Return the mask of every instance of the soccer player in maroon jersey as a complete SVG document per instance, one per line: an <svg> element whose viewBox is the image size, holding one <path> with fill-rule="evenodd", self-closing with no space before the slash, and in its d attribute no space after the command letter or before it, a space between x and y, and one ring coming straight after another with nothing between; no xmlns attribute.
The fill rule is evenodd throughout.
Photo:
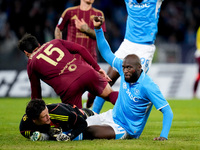
<svg viewBox="0 0 200 150"><path fill-rule="evenodd" d="M104 16L103 12L99 10L92 7L92 5L94 2L94 0L80 0L80 5L68 8L63 12L55 29L55 38L58 39L62 39L62 32L66 27L67 29L67 40L70 41L77 43L85 47L93 57L97 62L96 43L96 36L94 31L93 20L94 16L102 16L104 19ZM103 20L102 28L104 32L106 32L105 21L106 20Z"/></svg>
<svg viewBox="0 0 200 150"><path fill-rule="evenodd" d="M198 73L197 73L193 87L193 98L196 98L197 94L196 96L197 92L196 94L198 86L200 79L200 27L199 27L196 34L196 44L197 50L195 52L195 58L198 65Z"/></svg>
<svg viewBox="0 0 200 150"><path fill-rule="evenodd" d="M56 39L46 43L41 46L40 45L35 37L30 34L25 34L19 42L17 47L29 58L28 61L27 70L29 78L31 85L31 98L42 98L41 90L40 79L52 87L55 91L60 97L63 103L75 104L78 108L82 108L82 96L85 91L91 93L88 99L88 105L93 102L95 96L99 96L109 101L114 105L118 95L118 92L114 92L108 83L109 79L104 70L101 69L97 63L92 57L88 51L82 46L76 43L67 41L66 40ZM75 53L80 55L84 60L75 58L74 56Z"/></svg>

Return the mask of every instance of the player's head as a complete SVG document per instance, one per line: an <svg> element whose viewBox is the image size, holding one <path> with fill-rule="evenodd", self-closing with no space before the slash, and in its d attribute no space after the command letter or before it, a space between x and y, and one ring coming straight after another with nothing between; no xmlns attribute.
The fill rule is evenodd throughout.
<svg viewBox="0 0 200 150"><path fill-rule="evenodd" d="M46 124L50 124L50 118L47 107L46 106L45 102L41 99L31 99L26 108L26 111L27 117L31 119L35 124L40 125Z"/></svg>
<svg viewBox="0 0 200 150"><path fill-rule="evenodd" d="M125 81L131 83L135 83L138 79L140 76L141 72L141 68L142 68L140 59L137 55L133 54L129 55L128 55L124 58L123 63L122 65L125 79Z"/></svg>
<svg viewBox="0 0 200 150"><path fill-rule="evenodd" d="M30 34L26 33L21 39L21 41L20 39L18 43L18 47L22 52L26 52L25 51L29 53L32 53L36 47L37 48L39 45L39 43L35 36L33 36Z"/></svg>

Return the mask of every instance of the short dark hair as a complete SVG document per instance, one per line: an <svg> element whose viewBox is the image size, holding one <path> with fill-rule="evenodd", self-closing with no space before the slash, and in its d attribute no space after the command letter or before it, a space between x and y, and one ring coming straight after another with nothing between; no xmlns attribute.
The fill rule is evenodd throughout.
<svg viewBox="0 0 200 150"><path fill-rule="evenodd" d="M38 119L42 111L45 110L46 106L45 102L43 101L45 100L39 99L34 99L30 100L26 108L26 113L28 118L33 119Z"/></svg>
<svg viewBox="0 0 200 150"><path fill-rule="evenodd" d="M24 51L24 50L30 53L32 53L34 49L38 47L39 43L35 36L34 36L30 34L26 33L21 39L20 41L19 39L18 45L19 51L20 49L23 53Z"/></svg>

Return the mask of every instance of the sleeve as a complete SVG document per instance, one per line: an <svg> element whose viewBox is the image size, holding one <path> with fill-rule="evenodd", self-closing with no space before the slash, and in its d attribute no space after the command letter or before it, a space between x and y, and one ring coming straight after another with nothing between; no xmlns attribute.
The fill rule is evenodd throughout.
<svg viewBox="0 0 200 150"><path fill-rule="evenodd" d="M162 130L160 136L160 137L164 137L168 139L168 135L171 127L173 117L173 113L169 105L167 105L167 106L161 109L161 111L163 114L163 125Z"/></svg>
<svg viewBox="0 0 200 150"><path fill-rule="evenodd" d="M40 80L36 73L32 70L30 68L26 69L28 70L28 74L31 86L31 96L32 100L34 98L42 98L41 91L41 87Z"/></svg>
<svg viewBox="0 0 200 150"><path fill-rule="evenodd" d="M87 121L86 123L85 119L78 115L74 113L76 120L75 120L73 125L72 128L70 139L73 140L75 138L86 129L87 125Z"/></svg>
<svg viewBox="0 0 200 150"><path fill-rule="evenodd" d="M106 61L107 62L112 66L113 66L112 63L115 58L115 56L113 52L112 52L110 47L108 43L105 38L102 28L100 29L95 29L97 44L99 50L102 56Z"/></svg>
<svg viewBox="0 0 200 150"><path fill-rule="evenodd" d="M87 122L85 120L82 116L77 114L75 110L74 111L69 108L65 108L67 107L71 107L68 105L64 107L60 103L59 105L55 107L56 108L51 110L53 110L52 112L50 111L49 113L51 117L52 122L54 118L56 120L59 122L60 122L60 126L63 130L63 132L70 131L68 134L68 135L71 134L70 137L71 141L72 140L78 136L78 135L84 131L87 126Z"/></svg>
<svg viewBox="0 0 200 150"><path fill-rule="evenodd" d="M21 135L25 137L26 138L30 138L30 137L33 133L33 131L31 127L32 127L31 123L27 117L26 113L22 118L20 124L19 128Z"/></svg>
<svg viewBox="0 0 200 150"><path fill-rule="evenodd" d="M161 92L157 84L156 85L153 81L149 81L151 82L145 84L143 90L143 92L144 90L147 97L153 104L156 108L158 110L159 110L164 107L170 104L168 104L168 103Z"/></svg>
<svg viewBox="0 0 200 150"><path fill-rule="evenodd" d="M88 52L86 48L76 43L63 40L61 40L64 47L68 50L69 50L70 53L76 53L80 54L83 59L97 71L99 71L101 68L100 67L89 52Z"/></svg>
<svg viewBox="0 0 200 150"><path fill-rule="evenodd" d="M68 21L70 18L68 14L68 9L66 9L62 14L60 18L59 19L57 26L61 31L64 29L65 25Z"/></svg>

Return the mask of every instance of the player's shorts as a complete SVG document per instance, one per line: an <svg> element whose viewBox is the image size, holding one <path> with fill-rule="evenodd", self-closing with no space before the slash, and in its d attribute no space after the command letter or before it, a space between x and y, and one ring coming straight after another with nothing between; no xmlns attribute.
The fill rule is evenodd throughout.
<svg viewBox="0 0 200 150"><path fill-rule="evenodd" d="M94 95L100 96L108 83L105 78L104 78L96 71L92 69L91 70L87 72L82 75L69 86L67 91L66 92L66 96L65 96L61 98L63 103L67 103L75 105L79 108L82 108L82 95L83 95L85 91L87 91Z"/></svg>
<svg viewBox="0 0 200 150"><path fill-rule="evenodd" d="M153 58L155 50L155 45L153 44L149 45L133 43L126 39L124 39L124 40L121 44L119 48L115 53L115 55L119 58L124 59L127 55L131 54L135 54L141 59L142 69L147 73L151 65Z"/></svg>
<svg viewBox="0 0 200 150"><path fill-rule="evenodd" d="M95 125L108 125L112 127L115 133L115 139L130 139L131 137L126 131L126 130L119 125L114 122L113 120L112 113L112 109L109 110L109 111L99 114L92 116L87 118L86 121L88 125L88 126Z"/></svg>

